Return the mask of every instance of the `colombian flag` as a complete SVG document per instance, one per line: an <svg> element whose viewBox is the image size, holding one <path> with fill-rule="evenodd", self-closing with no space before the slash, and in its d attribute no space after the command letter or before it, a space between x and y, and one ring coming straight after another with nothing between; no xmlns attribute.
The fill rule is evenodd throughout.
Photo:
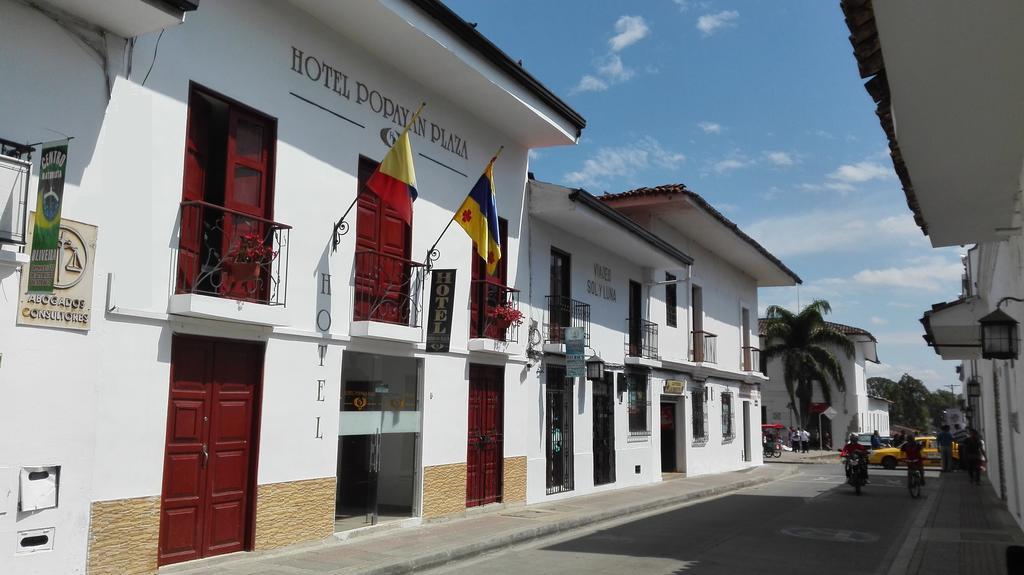
<svg viewBox="0 0 1024 575"><path fill-rule="evenodd" d="M454 217L459 224L475 242L477 252L487 263L487 271L489 275L493 274L501 257L501 250L497 211L493 179L493 165L496 158L492 158L465 200L456 212Z"/></svg>
<svg viewBox="0 0 1024 575"><path fill-rule="evenodd" d="M385 202L393 207L402 219L408 224L412 225L412 202L417 197L415 173L413 163L413 155L408 133L408 129L405 129L374 172L367 182L367 187Z"/></svg>

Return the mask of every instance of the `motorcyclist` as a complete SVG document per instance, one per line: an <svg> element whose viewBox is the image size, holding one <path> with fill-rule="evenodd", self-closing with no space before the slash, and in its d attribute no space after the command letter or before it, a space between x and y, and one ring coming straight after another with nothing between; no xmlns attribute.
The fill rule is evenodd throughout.
<svg viewBox="0 0 1024 575"><path fill-rule="evenodd" d="M914 468L921 470L921 485L925 485L922 451L922 446L911 433L907 438L906 442L900 447L900 451L904 453L908 470Z"/></svg>
<svg viewBox="0 0 1024 575"><path fill-rule="evenodd" d="M857 434L850 434L848 441L840 451L841 457L849 457L855 453L860 454L860 463L864 476L866 482L868 482L868 468L867 464L868 454L868 449L859 443ZM850 471L848 465L846 468L846 475L849 479Z"/></svg>

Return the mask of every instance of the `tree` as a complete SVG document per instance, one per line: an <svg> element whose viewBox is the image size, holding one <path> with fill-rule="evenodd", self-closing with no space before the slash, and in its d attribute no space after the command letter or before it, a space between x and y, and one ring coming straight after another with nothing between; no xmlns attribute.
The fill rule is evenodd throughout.
<svg viewBox="0 0 1024 575"><path fill-rule="evenodd" d="M904 373L898 382L880 377L869 378L867 382L869 394L885 398L891 401L889 413L891 423L919 430L924 430L928 427L929 413L929 406L931 399L931 394L920 380Z"/></svg>
<svg viewBox="0 0 1024 575"><path fill-rule="evenodd" d="M841 367L832 350L837 349L850 358L854 353L854 345L844 334L823 319L832 310L826 300L815 300L798 313L794 313L782 307L773 305L768 308L764 333L768 347L762 352L768 361L778 357L782 362L784 384L802 427L807 428L810 417L810 406L816 382L826 404L831 405L831 387L833 383L840 392L845 392L845 381Z"/></svg>

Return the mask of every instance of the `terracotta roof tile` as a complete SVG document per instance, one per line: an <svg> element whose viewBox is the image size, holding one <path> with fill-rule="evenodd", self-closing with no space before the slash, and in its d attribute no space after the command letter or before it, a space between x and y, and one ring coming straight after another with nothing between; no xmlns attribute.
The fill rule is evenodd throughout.
<svg viewBox="0 0 1024 575"><path fill-rule="evenodd" d="M826 320L825 324L848 336L855 336L857 335L866 336L877 343L877 339L869 332L861 328L833 322L827 322ZM760 318L758 321L759 335L763 335L767 320L766 318Z"/></svg>

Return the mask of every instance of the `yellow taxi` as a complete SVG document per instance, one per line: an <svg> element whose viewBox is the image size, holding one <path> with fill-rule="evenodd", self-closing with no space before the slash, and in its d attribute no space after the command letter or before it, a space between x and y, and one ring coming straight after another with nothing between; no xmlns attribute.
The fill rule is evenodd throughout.
<svg viewBox="0 0 1024 575"><path fill-rule="evenodd" d="M887 469L894 469L899 465L905 464L906 455L897 447L887 447L871 451L867 463L874 465L880 465ZM935 436L922 436L915 439L924 446L922 452L925 466L942 466L941 456ZM952 455L956 466L959 457L958 446L954 441Z"/></svg>

